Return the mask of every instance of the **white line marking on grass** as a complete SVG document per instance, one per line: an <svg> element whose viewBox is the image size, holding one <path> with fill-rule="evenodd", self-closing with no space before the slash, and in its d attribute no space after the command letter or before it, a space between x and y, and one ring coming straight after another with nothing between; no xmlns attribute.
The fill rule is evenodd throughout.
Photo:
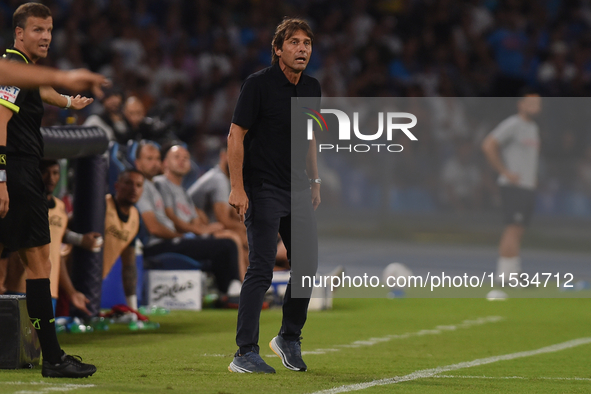
<svg viewBox="0 0 591 394"><path fill-rule="evenodd" d="M561 377L533 377L511 376L502 377L480 376L472 376L458 375L460 376L452 375L437 375L430 378L450 378L473 379L495 379L506 380L510 379L531 380L548 380L571 381L591 381L591 378L587 378L573 377L569 378Z"/></svg>
<svg viewBox="0 0 591 394"><path fill-rule="evenodd" d="M40 381L36 382L37 381L29 382L15 381L13 382L0 382L0 385L21 385L42 386L46 387L40 387L33 391L29 390L20 390L13 393L15 394L42 394L54 392L65 392L77 389L97 387L93 384L59 384Z"/></svg>
<svg viewBox="0 0 591 394"><path fill-rule="evenodd" d="M373 337L366 340L358 340L348 344L333 345L334 347L345 348L358 348L366 346L372 346L378 343L385 342L395 339L406 339L411 337L415 337L429 335L437 335L441 334L445 331L452 331L463 328L468 328L489 323L495 323L504 320L504 317L496 316L488 316L470 320L466 320L456 325L439 325L434 328L436 329L424 330L420 330L416 332L400 334L393 334L382 337ZM308 351L302 351L302 355L314 355L325 354L328 352L333 352L341 350L339 349L315 349ZM264 357L278 357L274 354L269 354Z"/></svg>
<svg viewBox="0 0 591 394"><path fill-rule="evenodd" d="M386 385L426 378L430 378L441 373L456 370L478 366L492 363L537 355L547 353L551 353L591 343L591 337L585 337L545 347L539 349L483 358L474 360L431 369L420 370L404 376L399 376L362 383L342 386L316 392L313 394L334 394L362 390L370 387L377 386Z"/></svg>

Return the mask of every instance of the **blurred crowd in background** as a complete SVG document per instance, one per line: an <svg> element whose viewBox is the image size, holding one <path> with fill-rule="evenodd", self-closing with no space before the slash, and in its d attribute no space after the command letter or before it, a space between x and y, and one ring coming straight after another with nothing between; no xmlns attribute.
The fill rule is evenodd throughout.
<svg viewBox="0 0 591 394"><path fill-rule="evenodd" d="M203 171L215 164L217 153L225 138L242 81L252 73L271 64L271 39L277 24L286 15L303 17L310 23L315 34L313 53L307 72L320 80L325 97L515 97L524 86L536 87L543 96L584 97L591 93L591 0L248 0L45 0L53 12L54 29L50 55L43 63L62 69L88 68L108 76L123 96L117 112L129 96L141 103L140 119L146 115L160 122L162 134L179 136L188 146L193 158ZM494 176L482 158L480 143L488 130L473 130L464 108L441 109L440 128L423 129L417 144L396 158L390 188L397 193L415 189L427 196L424 203L393 209L438 210L480 210L496 208ZM550 214L591 215L591 122L567 131L559 127L542 128L542 155L548 167L542 172L539 210ZM0 50L12 45L11 16L21 0L5 0L0 3ZM47 109L45 125L64 123L69 112ZM85 111L76 114L80 124L89 116L105 110L98 101ZM423 172L429 176L413 178L409 174ZM343 184L346 179L338 179L333 184ZM132 133L127 138L139 138Z"/></svg>

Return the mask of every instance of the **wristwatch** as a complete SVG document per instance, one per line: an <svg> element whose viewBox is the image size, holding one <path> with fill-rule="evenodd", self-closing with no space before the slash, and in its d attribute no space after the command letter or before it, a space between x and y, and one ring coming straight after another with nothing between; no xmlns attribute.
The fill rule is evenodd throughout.
<svg viewBox="0 0 591 394"><path fill-rule="evenodd" d="M315 178L317 179L309 179L310 184L316 183L317 184L321 184L322 182L323 181L319 178Z"/></svg>
<svg viewBox="0 0 591 394"><path fill-rule="evenodd" d="M0 170L0 183L3 183L7 181L7 179L6 170Z"/></svg>

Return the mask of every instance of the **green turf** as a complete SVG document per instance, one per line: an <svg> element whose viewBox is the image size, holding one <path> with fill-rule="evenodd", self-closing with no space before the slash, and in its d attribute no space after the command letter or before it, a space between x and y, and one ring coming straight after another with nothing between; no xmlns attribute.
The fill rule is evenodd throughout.
<svg viewBox="0 0 591 394"><path fill-rule="evenodd" d="M310 370L305 373L291 372L282 367L279 358L266 356L272 354L267 344L279 328L281 310L263 311L261 321L261 354L278 371L276 375L249 375L228 373L227 367L235 350L234 340L236 311L207 310L200 312L177 312L155 318L163 326L157 331L132 332L121 326L112 326L111 331L88 334L61 334L61 344L69 353L82 355L85 360L96 363L99 371L90 379L72 380L41 379L40 368L33 370L0 370L0 393L33 392L49 393L67 389L62 384L94 385L94 387L74 388L70 393L310 393L339 386L410 374L416 371L494 356L536 349L591 335L591 307L588 299L512 299L502 302L489 302L483 299L335 299L333 311L311 312L303 336L303 350L334 349L340 350L304 356ZM467 376L467 378L432 377L365 389L363 393L586 393L591 392L591 380L560 380L548 378L591 378L589 363L591 343L566 350L442 373L446 376ZM340 346L405 333L410 335L355 348ZM501 321L476 325L474 319L500 315ZM462 328L461 323L467 319L473 322Z"/></svg>

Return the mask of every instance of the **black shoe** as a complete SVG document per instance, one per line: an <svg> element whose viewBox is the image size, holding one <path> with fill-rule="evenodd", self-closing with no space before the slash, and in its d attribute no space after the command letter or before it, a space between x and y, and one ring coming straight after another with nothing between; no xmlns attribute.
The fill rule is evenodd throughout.
<svg viewBox="0 0 591 394"><path fill-rule="evenodd" d="M56 364L52 364L49 362L44 360L42 366L42 376L45 377L79 378L88 377L94 374L97 369L94 365L82 363L82 358L79 356L72 356L64 353L61 358L61 362Z"/></svg>
<svg viewBox="0 0 591 394"><path fill-rule="evenodd" d="M245 354L240 356L235 356L233 360L228 367L229 372L244 373L275 373L274 368L270 367L260 356L260 355L254 352L249 352Z"/></svg>
<svg viewBox="0 0 591 394"><path fill-rule="evenodd" d="M301 344L300 340L289 341L284 339L280 336L276 336L269 344L272 351L280 357L284 366L290 370L299 371L306 371L307 367L302 358L301 353Z"/></svg>

